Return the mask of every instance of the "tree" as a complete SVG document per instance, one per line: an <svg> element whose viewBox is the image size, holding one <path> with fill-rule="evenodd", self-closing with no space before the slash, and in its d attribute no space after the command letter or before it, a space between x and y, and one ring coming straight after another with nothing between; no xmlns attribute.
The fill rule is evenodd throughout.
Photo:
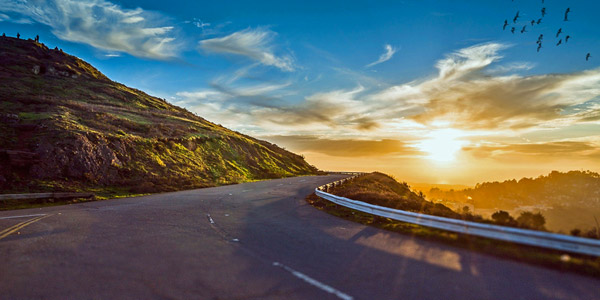
<svg viewBox="0 0 600 300"><path fill-rule="evenodd" d="M496 223L502 225L513 226L517 225L515 220L508 212L500 210L500 211L495 212L491 217L494 221Z"/></svg>
<svg viewBox="0 0 600 300"><path fill-rule="evenodd" d="M538 230L545 230L545 217L540 213L524 212L523 211L517 219L517 223L518 222L520 226L527 228Z"/></svg>
<svg viewBox="0 0 600 300"><path fill-rule="evenodd" d="M470 213L470 209L469 206L464 206L462 209L463 214L468 214Z"/></svg>

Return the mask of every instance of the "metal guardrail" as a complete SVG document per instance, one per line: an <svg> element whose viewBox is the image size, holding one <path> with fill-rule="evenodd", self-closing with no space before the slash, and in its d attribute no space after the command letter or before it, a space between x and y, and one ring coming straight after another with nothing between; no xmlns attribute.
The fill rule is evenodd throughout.
<svg viewBox="0 0 600 300"><path fill-rule="evenodd" d="M19 194L0 194L0 201L6 200L41 199L60 199L83 198L91 198L95 195L91 193L66 193L41 193Z"/></svg>
<svg viewBox="0 0 600 300"><path fill-rule="evenodd" d="M322 198L342 206L375 215L409 223L471 235L529 245L551 249L595 256L600 256L600 240L597 240L560 234L480 223L441 217L389 208L375 205L334 195L327 192L331 188L339 185L358 176L354 176L321 186L315 189L316 195Z"/></svg>

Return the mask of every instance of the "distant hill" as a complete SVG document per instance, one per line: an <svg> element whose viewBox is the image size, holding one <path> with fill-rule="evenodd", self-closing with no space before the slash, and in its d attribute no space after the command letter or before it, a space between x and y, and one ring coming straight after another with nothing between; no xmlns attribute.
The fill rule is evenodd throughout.
<svg viewBox="0 0 600 300"><path fill-rule="evenodd" d="M518 181L514 179L501 182L489 182L479 183L473 188L445 191L435 188L430 189L427 194L429 197L470 203L479 208L500 208L509 209L526 205L592 206L596 207L600 206L600 174L588 171L572 171L565 173L554 171L546 176L540 176L536 178L523 178Z"/></svg>
<svg viewBox="0 0 600 300"><path fill-rule="evenodd" d="M477 184L474 188L459 190L442 190L434 187L425 193L428 198L434 200L443 200L456 203L471 204L477 210L504 210L511 211L525 210L540 211L546 216L549 229L566 231L577 227L586 228L598 226L594 218L600 219L600 174L589 171L574 171L564 172L553 171L547 175L534 178L523 178L519 180L514 179L501 182L486 182Z"/></svg>
<svg viewBox="0 0 600 300"><path fill-rule="evenodd" d="M304 158L274 145L228 129L208 121L182 108L170 104L164 100L112 81L88 63L57 49L49 49L44 45L33 41L0 36L0 140L0 188L1 192L75 191L111 189L136 192L153 192L211 186L263 179L312 174L316 174L318 170L306 162Z"/></svg>

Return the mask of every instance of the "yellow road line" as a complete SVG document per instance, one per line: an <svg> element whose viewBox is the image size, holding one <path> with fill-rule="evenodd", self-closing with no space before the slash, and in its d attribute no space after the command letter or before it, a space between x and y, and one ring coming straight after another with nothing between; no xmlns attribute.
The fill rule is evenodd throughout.
<svg viewBox="0 0 600 300"><path fill-rule="evenodd" d="M22 225L38 218L39 218L39 216L32 219L27 220L12 226L1 231L0 232L0 236L3 236L5 232L7 232L14 228L15 227Z"/></svg>
<svg viewBox="0 0 600 300"><path fill-rule="evenodd" d="M31 219L27 221L25 221L10 227L2 231L0 231L0 240L17 231L27 226L40 220L50 216L51 215L44 215L46 216L42 216Z"/></svg>

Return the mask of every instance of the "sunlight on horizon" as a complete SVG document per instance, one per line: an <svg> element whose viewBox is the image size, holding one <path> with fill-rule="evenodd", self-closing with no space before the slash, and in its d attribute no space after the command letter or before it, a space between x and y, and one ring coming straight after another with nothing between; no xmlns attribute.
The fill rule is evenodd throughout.
<svg viewBox="0 0 600 300"><path fill-rule="evenodd" d="M447 163L455 161L457 157L457 154L467 142L459 139L465 135L462 131L454 129L442 129L438 130L433 130L426 135L426 139L414 145L420 150L427 153L426 159L434 162Z"/></svg>

